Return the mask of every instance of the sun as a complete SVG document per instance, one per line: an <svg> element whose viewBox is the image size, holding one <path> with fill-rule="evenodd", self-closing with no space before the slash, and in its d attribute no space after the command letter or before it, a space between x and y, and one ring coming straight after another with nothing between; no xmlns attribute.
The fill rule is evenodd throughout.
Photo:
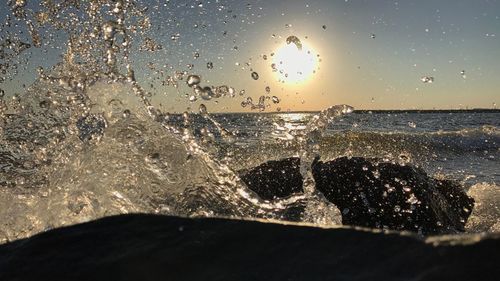
<svg viewBox="0 0 500 281"><path fill-rule="evenodd" d="M280 82L292 84L295 83L297 84L306 82L312 78L318 67L319 60L318 55L314 52L312 48L302 43L298 44L294 42L292 43L289 42L281 46L276 50L272 60L272 70L275 74Z"/></svg>

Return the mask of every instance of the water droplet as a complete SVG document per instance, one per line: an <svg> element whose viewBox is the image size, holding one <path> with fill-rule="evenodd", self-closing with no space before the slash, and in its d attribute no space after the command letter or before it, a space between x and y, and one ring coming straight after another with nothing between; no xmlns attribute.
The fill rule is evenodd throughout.
<svg viewBox="0 0 500 281"><path fill-rule="evenodd" d="M201 89L200 94L201 98L205 100L211 100L214 95L214 94L211 87L208 86Z"/></svg>
<svg viewBox="0 0 500 281"><path fill-rule="evenodd" d="M376 35L372 33L371 36L372 39L375 39L376 37Z"/></svg>
<svg viewBox="0 0 500 281"><path fill-rule="evenodd" d="M199 111L202 116L206 116L208 113L206 106L204 104L200 104L199 109Z"/></svg>
<svg viewBox="0 0 500 281"><path fill-rule="evenodd" d="M180 37L180 34L178 33L171 35L170 39L175 42L176 40L177 42Z"/></svg>
<svg viewBox="0 0 500 281"><path fill-rule="evenodd" d="M421 79L422 82L425 83L433 83L434 81L434 77L428 76L423 76Z"/></svg>
<svg viewBox="0 0 500 281"><path fill-rule="evenodd" d="M40 108L48 108L50 104L50 102L46 100L42 100L39 104ZM0 98L2 97L0 92Z"/></svg>
<svg viewBox="0 0 500 281"><path fill-rule="evenodd" d="M416 123L410 121L409 123L408 121L408 126L412 128L416 128L417 127Z"/></svg>
<svg viewBox="0 0 500 281"><path fill-rule="evenodd" d="M196 51L193 55L194 59L198 59L200 56L201 55L197 52Z"/></svg>
<svg viewBox="0 0 500 281"><path fill-rule="evenodd" d="M245 95L245 90L240 90L239 95L241 96Z"/></svg>
<svg viewBox="0 0 500 281"><path fill-rule="evenodd" d="M269 94L271 90L269 86L266 86L265 91L267 91L265 92Z"/></svg>
<svg viewBox="0 0 500 281"><path fill-rule="evenodd" d="M215 97L218 98L222 96L226 96L227 95L229 91L229 87L225 85L224 85L217 87L215 93L216 94Z"/></svg>
<svg viewBox="0 0 500 281"><path fill-rule="evenodd" d="M412 204L412 205L420 203L420 202L413 193L409 195L411 196L407 199L407 203Z"/></svg>
<svg viewBox="0 0 500 281"><path fill-rule="evenodd" d="M324 25L321 27L325 30L328 28L326 27L328 26Z"/></svg>
<svg viewBox="0 0 500 281"><path fill-rule="evenodd" d="M463 79L466 79L466 74L465 70L462 70L461 73L460 73Z"/></svg>
<svg viewBox="0 0 500 281"><path fill-rule="evenodd" d="M187 85L190 87L192 87L199 84L201 82L201 78L197 75L189 75L186 81Z"/></svg>
<svg viewBox="0 0 500 281"><path fill-rule="evenodd" d="M272 100L274 104L278 104L280 101L280 100L277 96L273 96L272 99Z"/></svg>
<svg viewBox="0 0 500 281"><path fill-rule="evenodd" d="M286 43L289 44L294 43L298 50L302 50L302 44L299 38L293 35L289 36L286 40Z"/></svg>
<svg viewBox="0 0 500 281"><path fill-rule="evenodd" d="M259 74L257 72L253 72L252 71L251 76L254 80L258 80L259 78Z"/></svg>
<svg viewBox="0 0 500 281"><path fill-rule="evenodd" d="M102 27L104 38L105 41L111 40L115 35L115 28L113 22L110 21L110 22L105 23Z"/></svg>
<svg viewBox="0 0 500 281"><path fill-rule="evenodd" d="M233 87L229 87L228 94L229 92L230 97L233 97L231 98L235 97L235 89Z"/></svg>
<svg viewBox="0 0 500 281"><path fill-rule="evenodd" d="M207 68L209 69L213 69L213 63L211 62L207 62Z"/></svg>

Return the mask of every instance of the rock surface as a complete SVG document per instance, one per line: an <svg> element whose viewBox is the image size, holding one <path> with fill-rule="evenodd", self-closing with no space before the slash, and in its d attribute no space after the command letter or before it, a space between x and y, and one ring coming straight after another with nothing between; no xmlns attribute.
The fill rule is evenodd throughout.
<svg viewBox="0 0 500 281"><path fill-rule="evenodd" d="M422 169L407 165L403 166L391 163L377 163L376 159L354 158L342 157L329 162L319 162L313 163L313 173L316 183L316 188L341 210L344 224L376 228L385 228L395 230L407 230L426 234L449 233L463 232L467 219L473 210L474 200L463 191L458 183L447 180L437 180L427 175Z"/></svg>
<svg viewBox="0 0 500 281"><path fill-rule="evenodd" d="M469 244L435 246L413 236L393 234L376 233L345 228L329 229L248 221L220 219L193 219L148 215L123 215L99 220L79 225L52 230L29 238L0 246L0 280L62 280L107 280L121 281L126 280L338 280L468 280L497 280L500 275L499 262L500 237L484 237L479 241L472 237L465 239L476 242Z"/></svg>
<svg viewBox="0 0 500 281"><path fill-rule="evenodd" d="M474 200L465 193L459 184L453 181L435 179L427 175L422 169L408 165L402 166L398 164L380 162L376 159L371 159L356 157L350 158L342 157L329 162L315 161L312 168L317 190L324 194L327 200L335 204L342 213L342 220L344 224L375 228L412 231L424 234L452 233L463 232L465 224L474 207ZM286 197L303 192L302 185L303 180L300 171L300 158L288 158L277 161L269 161L250 170L240 172L241 178L249 188L258 194L261 198L269 200Z"/></svg>
<svg viewBox="0 0 500 281"><path fill-rule="evenodd" d="M250 170L240 171L240 178L248 187L259 195L262 199L269 200L288 197L296 193L303 193L302 178L300 171L300 158L288 158L282 160L266 162Z"/></svg>

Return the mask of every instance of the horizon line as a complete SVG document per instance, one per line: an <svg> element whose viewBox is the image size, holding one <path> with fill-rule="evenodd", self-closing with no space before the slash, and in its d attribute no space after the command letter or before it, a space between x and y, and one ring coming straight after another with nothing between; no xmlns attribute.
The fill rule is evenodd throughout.
<svg viewBox="0 0 500 281"><path fill-rule="evenodd" d="M417 113L452 113L456 112L465 113L469 112L472 113L500 113L500 108L471 108L469 109L360 109L356 110L356 108L353 113ZM295 110L293 111L265 111L259 112L251 111L247 112L243 111L233 111L215 112L211 112L211 114L269 114L308 113L318 113L323 110ZM178 112L170 114L182 114L184 113Z"/></svg>

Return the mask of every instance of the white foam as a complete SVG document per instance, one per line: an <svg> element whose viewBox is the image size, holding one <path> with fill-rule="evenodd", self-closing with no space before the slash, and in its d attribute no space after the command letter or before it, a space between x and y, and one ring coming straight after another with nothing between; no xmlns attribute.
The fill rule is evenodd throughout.
<svg viewBox="0 0 500 281"><path fill-rule="evenodd" d="M475 205L473 211L467 222L466 227L466 232L500 232L500 187L494 184L486 183L480 183L471 187L468 192L468 195L475 199Z"/></svg>

